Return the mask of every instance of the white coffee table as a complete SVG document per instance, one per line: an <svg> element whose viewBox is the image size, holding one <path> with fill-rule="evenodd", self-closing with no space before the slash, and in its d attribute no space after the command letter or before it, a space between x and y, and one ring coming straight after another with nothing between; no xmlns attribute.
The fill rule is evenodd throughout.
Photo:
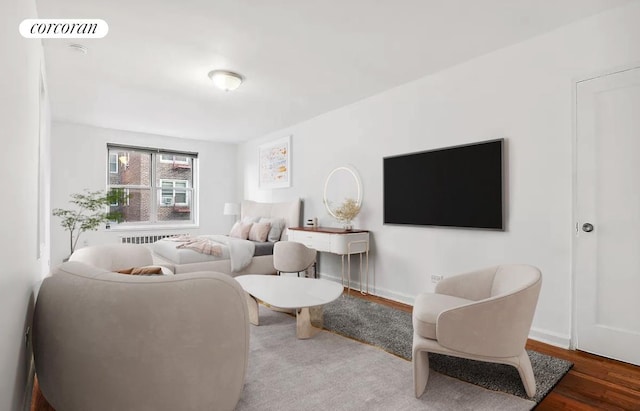
<svg viewBox="0 0 640 411"><path fill-rule="evenodd" d="M296 332L298 339L307 339L313 337L322 327L322 306L338 298L343 293L343 286L337 283L319 279L269 275L242 275L234 278L241 284L246 293L250 322L255 325L259 325L258 305L257 299L266 304L280 309L295 310L297 322Z"/></svg>

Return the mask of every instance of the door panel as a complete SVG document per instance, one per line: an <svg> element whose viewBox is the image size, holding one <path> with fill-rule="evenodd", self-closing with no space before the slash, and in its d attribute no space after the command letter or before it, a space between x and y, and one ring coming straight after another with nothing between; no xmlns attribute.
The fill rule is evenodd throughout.
<svg viewBox="0 0 640 411"><path fill-rule="evenodd" d="M640 95L640 69L636 68L582 82L577 84L576 197L577 234L575 244L575 255L577 348L635 364L640 364ZM592 223L594 230L586 233L582 228L583 223Z"/></svg>

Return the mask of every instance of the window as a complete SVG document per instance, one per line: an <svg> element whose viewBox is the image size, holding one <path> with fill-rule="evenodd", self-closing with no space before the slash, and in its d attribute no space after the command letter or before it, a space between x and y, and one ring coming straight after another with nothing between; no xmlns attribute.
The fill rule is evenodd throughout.
<svg viewBox="0 0 640 411"><path fill-rule="evenodd" d="M118 157L117 153L109 153L109 173L118 173Z"/></svg>
<svg viewBox="0 0 640 411"><path fill-rule="evenodd" d="M188 157L186 156L175 155L165 154L161 154L160 157L160 161L164 163L172 163L178 164L187 165L189 164Z"/></svg>
<svg viewBox="0 0 640 411"><path fill-rule="evenodd" d="M124 196L123 200L110 205L112 211L119 211L124 217L123 225L147 225L196 224L197 194L195 189L197 153L185 153L147 148L112 145L108 144L108 190L123 190Z"/></svg>
<svg viewBox="0 0 640 411"><path fill-rule="evenodd" d="M186 188L188 187L188 180L171 180L161 179L161 199L160 206L171 206L176 205L183 206L187 206L188 204Z"/></svg>

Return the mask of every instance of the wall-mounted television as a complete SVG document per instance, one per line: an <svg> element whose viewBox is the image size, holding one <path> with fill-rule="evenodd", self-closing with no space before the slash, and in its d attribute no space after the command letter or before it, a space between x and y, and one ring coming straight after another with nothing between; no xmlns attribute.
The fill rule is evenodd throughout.
<svg viewBox="0 0 640 411"><path fill-rule="evenodd" d="M385 224L422 225L504 230L503 155L504 138L470 144L386 157L383 160L383 210Z"/></svg>

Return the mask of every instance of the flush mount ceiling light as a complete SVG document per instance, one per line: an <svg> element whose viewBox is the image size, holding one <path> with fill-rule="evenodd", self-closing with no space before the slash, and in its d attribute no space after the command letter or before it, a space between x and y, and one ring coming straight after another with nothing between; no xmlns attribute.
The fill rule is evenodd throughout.
<svg viewBox="0 0 640 411"><path fill-rule="evenodd" d="M214 70L210 72L209 71L208 75L212 82L214 86L222 90L226 91L230 91L234 90L240 86L244 78L239 74L230 71L220 70Z"/></svg>

